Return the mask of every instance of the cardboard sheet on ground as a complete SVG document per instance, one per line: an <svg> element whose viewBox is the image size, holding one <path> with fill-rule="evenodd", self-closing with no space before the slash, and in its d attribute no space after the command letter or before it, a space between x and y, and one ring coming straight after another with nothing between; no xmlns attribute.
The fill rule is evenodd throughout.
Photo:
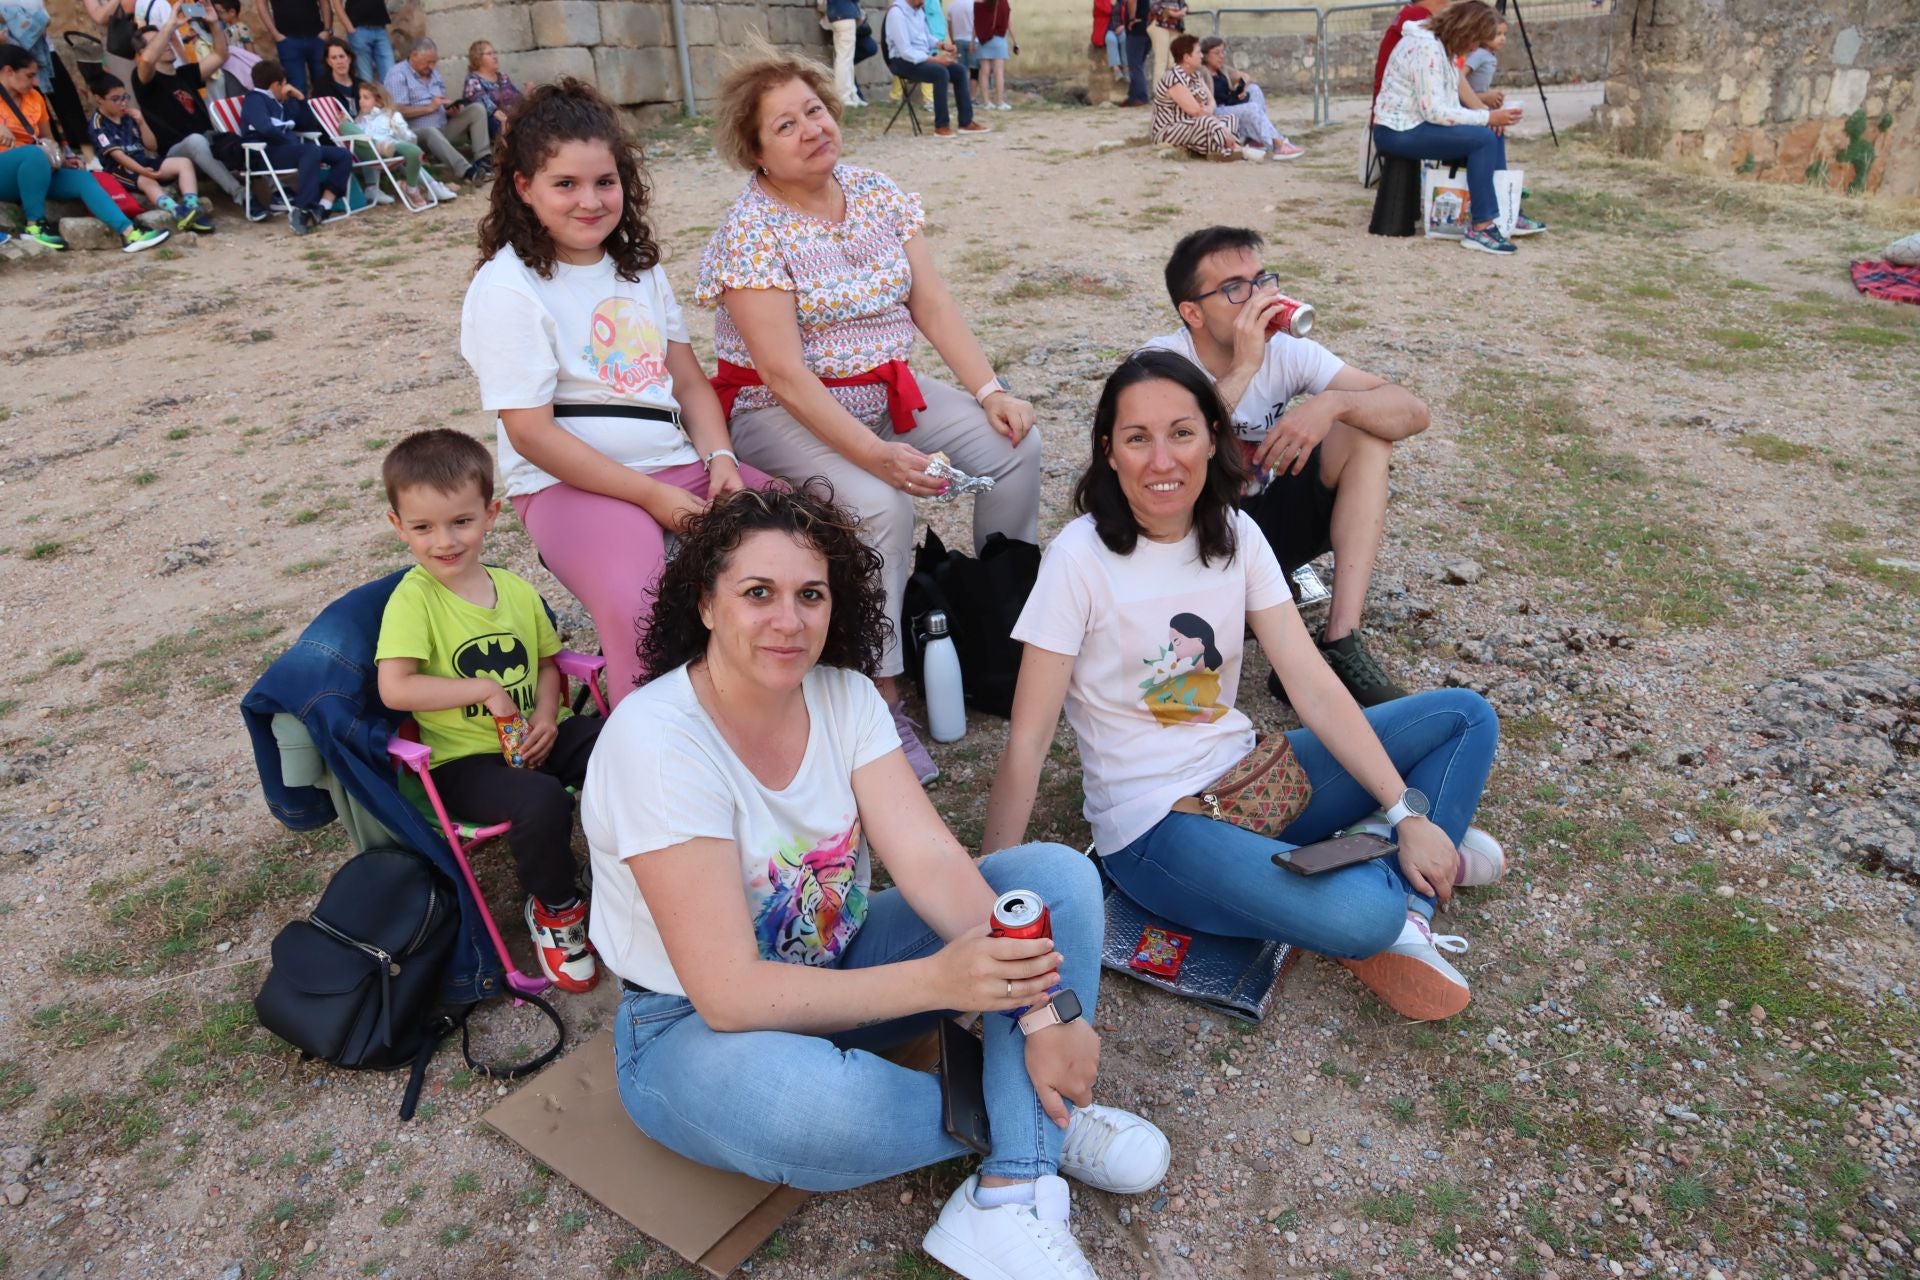
<svg viewBox="0 0 1920 1280"><path fill-rule="evenodd" d="M748 1257L807 1199L809 1193L698 1165L659 1145L636 1129L623 1109L616 1090L611 1031L602 1031L486 1113L484 1120L630 1224L716 1276L726 1276Z"/></svg>
<svg viewBox="0 0 1920 1280"><path fill-rule="evenodd" d="M539 1074L485 1114L483 1120L640 1231L714 1275L724 1277L746 1260L810 1196L807 1192L709 1168L683 1158L639 1132L623 1109L615 1081L611 1030L603 1031ZM916 1070L931 1070L937 1058L937 1041L931 1033L885 1054L892 1061Z"/></svg>

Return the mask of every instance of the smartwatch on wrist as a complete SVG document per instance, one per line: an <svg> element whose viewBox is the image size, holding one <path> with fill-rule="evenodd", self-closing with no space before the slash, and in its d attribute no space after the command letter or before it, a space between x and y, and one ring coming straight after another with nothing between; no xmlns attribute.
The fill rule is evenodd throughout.
<svg viewBox="0 0 1920 1280"><path fill-rule="evenodd" d="M1075 1021L1082 1016L1082 1009L1076 994L1070 988L1063 988L1054 994L1048 1004L1032 1010L1018 1019L1018 1025L1023 1034L1029 1036L1042 1029Z"/></svg>
<svg viewBox="0 0 1920 1280"><path fill-rule="evenodd" d="M996 375L991 380L972 393L977 403L984 405L985 400L994 394L1004 391L1010 391L1010 387L1004 377Z"/></svg>
<svg viewBox="0 0 1920 1280"><path fill-rule="evenodd" d="M1419 790L1408 787L1401 794L1394 804L1385 811L1385 819L1389 825L1396 827L1402 822L1411 817L1426 818L1430 813L1430 803L1427 796Z"/></svg>

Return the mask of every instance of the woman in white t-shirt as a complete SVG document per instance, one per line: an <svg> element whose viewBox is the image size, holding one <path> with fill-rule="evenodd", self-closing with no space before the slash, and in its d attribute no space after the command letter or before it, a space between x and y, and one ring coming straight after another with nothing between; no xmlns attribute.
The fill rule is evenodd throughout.
<svg viewBox="0 0 1920 1280"><path fill-rule="evenodd" d="M688 523L679 553L665 572L642 650L647 669L660 673L612 713L588 768L583 815L597 889L589 936L626 991L614 1029L618 1087L629 1116L648 1135L691 1160L815 1191L854 1188L967 1152L943 1128L940 1080L888 1062L871 1051L918 1038L950 1010L985 1011L983 1088L992 1146L978 1173L955 1192L925 1240L929 1253L966 1277L1092 1278L1067 1226L1066 1176L1121 1194L1148 1191L1166 1172L1169 1146L1155 1127L1125 1112L1090 1105L1100 1043L1090 1024L1098 988L1103 911L1099 881L1090 861L1061 845L1033 844L974 863L945 827L907 763L889 711L871 679L886 640L879 556L862 544L851 514L808 492L746 490L719 499ZM1051 914L1052 940L987 937L995 897L1017 890L1042 898ZM877 893L870 886L869 843L895 885Z"/></svg>
<svg viewBox="0 0 1920 1280"><path fill-rule="evenodd" d="M1079 516L1052 542L1014 635L1025 644L1009 737L990 797L984 849L997 849L1022 839L1062 707L1077 736L1084 773L1085 810L1107 873L1136 903L1198 932L1277 939L1339 958L1390 1005L1410 1018L1444 1018L1466 1006L1468 986L1435 945L1461 950L1465 943L1431 933L1433 907L1458 885L1491 883L1505 867L1499 846L1470 826L1497 743L1497 719L1483 698L1460 688L1417 694L1362 711L1329 668L1299 618L1273 550L1249 516L1234 507L1248 473L1227 412L1200 367L1170 350L1146 350L1129 357L1108 380L1096 411L1091 462L1074 490ZM1279 674L1305 727L1287 737L1313 788L1311 803L1275 840L1197 812L1169 812L1235 767L1256 745L1252 723L1236 707L1245 632L1250 628ZM1399 854L1304 878L1274 865L1273 855L1359 824L1394 832Z"/></svg>
<svg viewBox="0 0 1920 1280"><path fill-rule="evenodd" d="M461 352L479 379L483 408L497 413L497 452L505 490L549 570L588 608L608 662L608 693L616 703L633 691L642 673L635 654L649 593L664 560L665 540L715 496L772 479L737 462L717 399L700 365L649 225L640 151L609 103L590 86L570 78L529 92L496 154L497 175L480 229L480 263L461 309Z"/></svg>

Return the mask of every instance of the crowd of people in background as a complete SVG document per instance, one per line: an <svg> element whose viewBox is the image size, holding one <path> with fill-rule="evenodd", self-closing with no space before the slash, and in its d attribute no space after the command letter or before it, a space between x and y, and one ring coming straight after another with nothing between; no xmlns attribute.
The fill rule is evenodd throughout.
<svg viewBox="0 0 1920 1280"><path fill-rule="evenodd" d="M56 53L44 9L9 6L0 38L0 199L21 205L25 223L14 233L53 251L70 247L46 208L48 199L74 201L118 236L127 253L157 247L178 231L204 236L216 231L215 192L231 201L250 222L284 215L295 234L305 234L349 209L401 200L415 211L457 197L456 185L480 186L490 180L492 148L522 93L488 40L472 43L456 97L448 92L433 39L417 36L396 59L387 0L260 0L248 11L236 0L82 0L88 16L103 29L101 61L82 64L78 80ZM216 119L215 102L236 98L237 110ZM249 179L248 146L261 147Z"/></svg>

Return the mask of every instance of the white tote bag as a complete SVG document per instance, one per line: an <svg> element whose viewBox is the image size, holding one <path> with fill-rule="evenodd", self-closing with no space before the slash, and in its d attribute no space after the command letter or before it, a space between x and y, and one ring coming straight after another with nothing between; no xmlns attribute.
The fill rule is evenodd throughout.
<svg viewBox="0 0 1920 1280"><path fill-rule="evenodd" d="M1422 218L1426 237L1461 239L1470 226L1470 196L1463 166L1437 161L1424 161L1422 167Z"/></svg>

